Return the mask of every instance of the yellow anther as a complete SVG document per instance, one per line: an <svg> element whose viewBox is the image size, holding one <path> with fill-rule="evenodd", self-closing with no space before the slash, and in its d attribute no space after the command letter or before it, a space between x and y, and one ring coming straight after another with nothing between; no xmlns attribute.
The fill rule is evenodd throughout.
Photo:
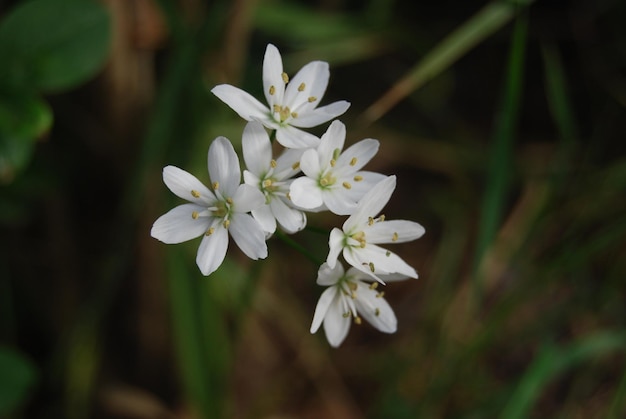
<svg viewBox="0 0 626 419"><path fill-rule="evenodd" d="M368 225L370 226L374 224L374 218L372 217L368 217Z"/></svg>
<svg viewBox="0 0 626 419"><path fill-rule="evenodd" d="M193 211L192 213L192 217L193 219L197 219L199 215L199 214L197 211Z"/></svg>
<svg viewBox="0 0 626 419"><path fill-rule="evenodd" d="M354 319L354 323L358 325L361 325L362 321L360 317L358 316L357 315Z"/></svg>
<svg viewBox="0 0 626 419"><path fill-rule="evenodd" d="M396 232L394 232L392 237L392 241L394 242L398 240L398 233Z"/></svg>
<svg viewBox="0 0 626 419"><path fill-rule="evenodd" d="M211 228L208 229L205 234L207 236L209 236L213 234L215 230L212 226Z"/></svg>
<svg viewBox="0 0 626 419"><path fill-rule="evenodd" d="M296 118L298 117L298 113L296 112L291 112L291 114L292 118Z"/></svg>
<svg viewBox="0 0 626 419"><path fill-rule="evenodd" d="M375 315L378 316L380 315L380 310L379 308L375 308Z"/></svg>
<svg viewBox="0 0 626 419"><path fill-rule="evenodd" d="M274 104L273 107L273 111L277 113L280 113L282 108L280 105Z"/></svg>
<svg viewBox="0 0 626 419"><path fill-rule="evenodd" d="M385 293L386 292L382 291L376 294L376 298L383 298L385 294Z"/></svg>
<svg viewBox="0 0 626 419"><path fill-rule="evenodd" d="M351 314L350 312L345 312L341 315L345 318L349 318Z"/></svg>
<svg viewBox="0 0 626 419"><path fill-rule="evenodd" d="M280 113L279 111L280 115L281 122L283 122L289 118L291 114L289 107L284 106L286 107L281 108Z"/></svg>
<svg viewBox="0 0 626 419"><path fill-rule="evenodd" d="M228 228L230 224L230 220L226 219L227 220L224 220L223 224L224 228Z"/></svg>
<svg viewBox="0 0 626 419"><path fill-rule="evenodd" d="M363 180L363 177L359 175L355 175L357 176L354 176L353 180L356 182L359 182Z"/></svg>
<svg viewBox="0 0 626 419"><path fill-rule="evenodd" d="M233 205L233 201L231 197L228 197L226 200L226 201L229 205Z"/></svg>
<svg viewBox="0 0 626 419"><path fill-rule="evenodd" d="M360 245L359 243L360 248L365 248L366 246L366 242L367 241L364 240L360 241Z"/></svg>
<svg viewBox="0 0 626 419"><path fill-rule="evenodd" d="M356 299L356 293L354 292L353 291L350 295L352 299Z"/></svg>
<svg viewBox="0 0 626 419"><path fill-rule="evenodd" d="M300 168L300 162L296 162L291 166L293 170L296 170Z"/></svg>
<svg viewBox="0 0 626 419"><path fill-rule="evenodd" d="M345 180L342 184L344 188L349 189L351 189L351 184L349 182L345 182Z"/></svg>
<svg viewBox="0 0 626 419"><path fill-rule="evenodd" d="M350 166L355 166L357 162L357 158L355 157L353 157L350 162L350 164L349 162Z"/></svg>
<svg viewBox="0 0 626 419"><path fill-rule="evenodd" d="M347 282L348 286L352 291L356 291L358 287L356 283L352 282Z"/></svg>
<svg viewBox="0 0 626 419"><path fill-rule="evenodd" d="M286 198L291 201L291 197L289 192L286 193Z"/></svg>
<svg viewBox="0 0 626 419"><path fill-rule="evenodd" d="M317 98L313 96L309 96L311 97L308 97L308 102L312 103L313 102L317 100Z"/></svg>
<svg viewBox="0 0 626 419"><path fill-rule="evenodd" d="M282 79L283 79L284 83L288 83L289 81L289 75L288 77L287 73L283 72L281 75Z"/></svg>
<svg viewBox="0 0 626 419"><path fill-rule="evenodd" d="M369 285L369 289L374 290L378 287L378 282L375 282Z"/></svg>
<svg viewBox="0 0 626 419"><path fill-rule="evenodd" d="M336 163L336 160L335 159L331 159L330 162L331 167L335 167Z"/></svg>
<svg viewBox="0 0 626 419"><path fill-rule="evenodd" d="M304 92L306 85L305 87L305 83L301 83L298 87L298 91L302 92L303 90Z"/></svg>
<svg viewBox="0 0 626 419"><path fill-rule="evenodd" d="M266 179L262 182L262 186L265 188L267 188L271 186L273 182L272 181L271 179Z"/></svg>
<svg viewBox="0 0 626 419"><path fill-rule="evenodd" d="M382 213L379 217L378 221L385 221L385 215L383 214Z"/></svg>
<svg viewBox="0 0 626 419"><path fill-rule="evenodd" d="M214 190L217 190L219 187L219 181L218 183L217 181L213 183L212 186Z"/></svg>
<svg viewBox="0 0 626 419"><path fill-rule="evenodd" d="M276 94L275 93L275 86L271 85L273 86L270 86L269 90L269 94L272 95Z"/></svg>
<svg viewBox="0 0 626 419"><path fill-rule="evenodd" d="M271 168L275 168L277 167L277 163L276 160L272 159L270 162L270 164Z"/></svg>
<svg viewBox="0 0 626 419"><path fill-rule="evenodd" d="M369 267L371 271L371 272L375 272L375 267L373 262L369 262Z"/></svg>
<svg viewBox="0 0 626 419"><path fill-rule="evenodd" d="M191 194L194 198L198 198L200 197L200 193L196 190L191 190Z"/></svg>

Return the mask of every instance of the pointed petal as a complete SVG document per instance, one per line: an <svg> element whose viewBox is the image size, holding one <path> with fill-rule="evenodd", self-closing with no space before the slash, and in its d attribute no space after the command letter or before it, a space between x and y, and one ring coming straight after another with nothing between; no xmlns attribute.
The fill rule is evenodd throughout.
<svg viewBox="0 0 626 419"><path fill-rule="evenodd" d="M343 191L355 202L359 202L367 192L368 192L379 182L387 178L387 176L379 173L366 171L361 171L351 174L338 177L338 183L343 185L343 182L347 182L351 185L351 189Z"/></svg>
<svg viewBox="0 0 626 419"><path fill-rule="evenodd" d="M281 155L276 160L277 165L274 171L274 174L277 180L283 180L288 179L292 177L300 171L300 161L303 154L307 149L285 149Z"/></svg>
<svg viewBox="0 0 626 419"><path fill-rule="evenodd" d="M324 204L321 188L317 187L317 182L307 177L299 177L292 182L290 188L290 196L293 203L298 207L305 209L313 209L319 207Z"/></svg>
<svg viewBox="0 0 626 419"><path fill-rule="evenodd" d="M210 235L205 235L203 238L197 253L196 262L203 275L207 276L214 272L223 262L228 246L228 235L227 230L223 227L221 223L215 223L214 232Z"/></svg>
<svg viewBox="0 0 626 419"><path fill-rule="evenodd" d="M335 188L323 190L322 195L324 203L331 212L338 215L349 215L353 213L357 206L356 201L352 200L343 187L340 186Z"/></svg>
<svg viewBox="0 0 626 419"><path fill-rule="evenodd" d="M344 314L349 310L343 301L340 293L336 293L334 299L331 303L324 318L323 324L325 333L328 341L331 346L336 347L340 346L349 332L351 321L351 317L344 317Z"/></svg>
<svg viewBox="0 0 626 419"><path fill-rule="evenodd" d="M303 229L306 225L306 216L304 212L288 206L281 198L275 197L270 203L271 211L283 230L290 234L295 233Z"/></svg>
<svg viewBox="0 0 626 419"><path fill-rule="evenodd" d="M381 297L377 297L378 292L370 289L364 284L359 284L357 291L358 298L354 301L360 315L364 317L370 324L380 331L386 333L395 333L397 329L397 320L392 308L385 299Z"/></svg>
<svg viewBox="0 0 626 419"><path fill-rule="evenodd" d="M387 221L377 222L365 230L368 243L401 243L415 240L421 237L425 231L421 225L415 222L403 220L391 220Z"/></svg>
<svg viewBox="0 0 626 419"><path fill-rule="evenodd" d="M208 153L208 168L211 180L215 185L215 181L219 183L219 190L224 197L232 197L235 193L240 183L241 178L241 174L239 162L237 155L231 143L227 138L220 136L215 139L210 145Z"/></svg>
<svg viewBox="0 0 626 419"><path fill-rule="evenodd" d="M321 168L319 162L320 161L317 150L312 149L307 149L302 155L300 159L300 168L305 175L312 180L318 178L321 174Z"/></svg>
<svg viewBox="0 0 626 419"><path fill-rule="evenodd" d="M395 189L396 182L396 178L393 174L377 184L369 191L365 194L359 202L355 211L346 221L343 226L344 231L350 231L359 225L367 222L368 217L373 217L379 214L382 209L386 205Z"/></svg>
<svg viewBox="0 0 626 419"><path fill-rule="evenodd" d="M323 135L317 150L319 156L320 168L327 168L334 156L335 150L342 150L344 145L346 133L346 126L340 121L335 119L329 126L327 130Z"/></svg>
<svg viewBox="0 0 626 419"><path fill-rule="evenodd" d="M353 173L359 170L373 158L379 149L379 141L372 139L364 139L354 144L344 151L337 161L337 167L350 167L352 173ZM350 163L354 161L354 165Z"/></svg>
<svg viewBox="0 0 626 419"><path fill-rule="evenodd" d="M303 66L287 85L283 102L287 106L293 111L302 112L316 106L323 96L328 85L330 75L328 63L320 61L314 61ZM316 98L314 102L309 102L308 97Z"/></svg>
<svg viewBox="0 0 626 419"><path fill-rule="evenodd" d="M265 198L262 192L250 185L247 184L243 184L238 186L233 197L233 208L236 213L246 213L258 208L259 208L265 204Z"/></svg>
<svg viewBox="0 0 626 419"><path fill-rule="evenodd" d="M166 166L163 170L163 180L167 187L176 195L181 198L199 205L205 206L210 206L216 199L213 193L193 175L175 166Z"/></svg>
<svg viewBox="0 0 626 419"><path fill-rule="evenodd" d="M265 239L265 235L260 225L251 215L236 213L232 215L231 222L229 229L231 235L238 246L248 257L254 260L266 258L268 253Z"/></svg>
<svg viewBox="0 0 626 419"><path fill-rule="evenodd" d="M327 286L335 285L344 274L344 269L342 264L338 263L333 267L331 268L328 263L324 262L318 270L318 275L316 281L318 285Z"/></svg>
<svg viewBox="0 0 626 419"><path fill-rule="evenodd" d="M312 323L309 331L313 334L318 330L324 319L331 304L335 297L335 294L339 291L334 287L329 287L321 294L316 306Z"/></svg>
<svg viewBox="0 0 626 419"><path fill-rule="evenodd" d="M214 86L211 92L230 107L232 109L242 118L248 121L255 119L261 120L261 121L269 119L270 111L268 108L247 92L233 86L226 84Z"/></svg>
<svg viewBox="0 0 626 419"><path fill-rule="evenodd" d="M274 104L280 104L283 102L283 98L285 87L285 83L282 78L283 68L282 58L278 49L273 44L268 44L265 52L263 64L263 86L266 99L271 109ZM273 94L270 94L270 89L273 85Z"/></svg>
<svg viewBox="0 0 626 419"><path fill-rule="evenodd" d="M172 209L168 212L157 219L153 225L151 231L151 236L167 244L176 244L190 240L200 236L207 230L210 224L210 217L197 217L195 220L192 216L192 212L201 212L207 208L193 204L183 204Z"/></svg>
<svg viewBox="0 0 626 419"><path fill-rule="evenodd" d="M289 121L291 125L301 128L311 128L322 124L334 119L345 113L350 106L350 103L346 101L338 101L328 105L300 113L297 118L294 118Z"/></svg>
<svg viewBox="0 0 626 419"><path fill-rule="evenodd" d="M413 278L417 278L417 274L415 270L396 254L388 250L373 244L369 244L364 248L351 248L349 252L344 252L344 257L351 265L364 272L371 275L375 274L377 279L383 279L377 275L385 275L398 273ZM370 270L373 265L374 271Z"/></svg>
<svg viewBox="0 0 626 419"><path fill-rule="evenodd" d="M261 123L257 121L252 121L245 126L242 137L242 144L244 161L248 170L260 177L264 175L269 170L272 157L272 150L269 136Z"/></svg>
<svg viewBox="0 0 626 419"><path fill-rule="evenodd" d="M281 126L277 128L276 139L282 145L287 148L309 148L316 147L319 143L319 138L312 134L289 125L285 126Z"/></svg>
<svg viewBox="0 0 626 419"><path fill-rule="evenodd" d="M252 211L252 215L256 221L260 224L262 229L269 234L273 234L276 229L276 220L269 205L264 205Z"/></svg>
<svg viewBox="0 0 626 419"><path fill-rule="evenodd" d="M329 238L329 253L326 260L330 268L334 268L337 262L338 257L342 250L344 246L344 239L345 237L344 232L337 228L334 228L331 232Z"/></svg>

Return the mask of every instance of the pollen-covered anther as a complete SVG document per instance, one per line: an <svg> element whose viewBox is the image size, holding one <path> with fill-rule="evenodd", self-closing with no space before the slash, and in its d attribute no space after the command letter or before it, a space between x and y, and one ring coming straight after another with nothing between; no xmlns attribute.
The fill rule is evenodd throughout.
<svg viewBox="0 0 626 419"><path fill-rule="evenodd" d="M200 193L196 190L191 190L191 194L194 198L198 198L200 197Z"/></svg>
<svg viewBox="0 0 626 419"><path fill-rule="evenodd" d="M300 168L300 162L296 162L291 166L293 170L296 170Z"/></svg>
<svg viewBox="0 0 626 419"><path fill-rule="evenodd" d="M375 267L373 262L369 262L369 266L370 270L372 273L375 272Z"/></svg>
<svg viewBox="0 0 626 419"><path fill-rule="evenodd" d="M394 242L398 240L398 233L396 232L394 232L392 236L392 241Z"/></svg>
<svg viewBox="0 0 626 419"><path fill-rule="evenodd" d="M386 292L382 291L376 294L376 298L383 298L385 294L385 293Z"/></svg>
<svg viewBox="0 0 626 419"><path fill-rule="evenodd" d="M291 113L289 107L286 106L281 108L279 113L281 122L283 122L288 119L291 115Z"/></svg>
<svg viewBox="0 0 626 419"><path fill-rule="evenodd" d="M226 202L230 205L233 205L233 199L231 197L227 197L229 198L226 198Z"/></svg>
<svg viewBox="0 0 626 419"><path fill-rule="evenodd" d="M379 308L375 308L375 315L378 316L380 315L380 310Z"/></svg>
<svg viewBox="0 0 626 419"><path fill-rule="evenodd" d="M354 323L358 325L361 325L362 321L362 320L359 316L355 316L354 319Z"/></svg>
<svg viewBox="0 0 626 419"><path fill-rule="evenodd" d="M298 117L298 113L296 112L291 112L291 116L292 118L296 118Z"/></svg>
<svg viewBox="0 0 626 419"><path fill-rule="evenodd" d="M341 315L345 318L349 318L351 315L352 314L348 311L349 312L345 312Z"/></svg>
<svg viewBox="0 0 626 419"><path fill-rule="evenodd" d="M359 182L363 180L363 177L359 175L355 175L353 179L355 182Z"/></svg>
<svg viewBox="0 0 626 419"><path fill-rule="evenodd" d="M208 236L212 235L214 233L215 229L212 227L211 227L206 231L205 235Z"/></svg>
<svg viewBox="0 0 626 419"><path fill-rule="evenodd" d="M272 159L270 162L270 164L271 168L275 168L277 167L277 163L276 160Z"/></svg>
<svg viewBox="0 0 626 419"><path fill-rule="evenodd" d="M265 188L269 188L268 187L272 186L273 182L271 179L266 179L262 182L262 186Z"/></svg>
<svg viewBox="0 0 626 419"><path fill-rule="evenodd" d="M368 217L368 225L371 226L374 224L374 218L372 217Z"/></svg>
<svg viewBox="0 0 626 419"><path fill-rule="evenodd" d="M226 219L227 220L224 220L223 224L224 228L228 228L230 224L230 220Z"/></svg>
<svg viewBox="0 0 626 419"><path fill-rule="evenodd" d="M364 248L366 247L366 244L365 233L362 231L351 235L351 238L359 242L359 247Z"/></svg>
<svg viewBox="0 0 626 419"><path fill-rule="evenodd" d="M304 91L306 86L305 83L301 83L298 87L297 91L298 90L300 92Z"/></svg>
<svg viewBox="0 0 626 419"><path fill-rule="evenodd" d="M357 162L357 158L355 157L353 157L350 162L350 164L349 162L350 166L355 166Z"/></svg>
<svg viewBox="0 0 626 419"><path fill-rule="evenodd" d="M385 221L385 215L383 214L381 214L378 219L378 221L382 222Z"/></svg>
<svg viewBox="0 0 626 419"><path fill-rule="evenodd" d="M276 104L274 104L273 107L273 111L276 113L280 113L282 108L280 105Z"/></svg>
<svg viewBox="0 0 626 419"><path fill-rule="evenodd" d="M311 97L307 97L309 98L307 99L309 103L315 102L317 99L317 98L313 96L309 96Z"/></svg>
<svg viewBox="0 0 626 419"><path fill-rule="evenodd" d="M275 86L271 85L269 89L269 93L270 95L274 95L275 93Z"/></svg>
<svg viewBox="0 0 626 419"><path fill-rule="evenodd" d="M330 161L330 165L331 167L335 167L336 163L336 160L335 159L331 159Z"/></svg>
<svg viewBox="0 0 626 419"><path fill-rule="evenodd" d="M291 197L289 192L286 193L286 198L290 201L291 201Z"/></svg>
<svg viewBox="0 0 626 419"><path fill-rule="evenodd" d="M357 297L356 292L352 292L350 295L350 296L354 301Z"/></svg>
<svg viewBox="0 0 626 419"><path fill-rule="evenodd" d="M199 215L200 214L196 211L193 211L191 217L192 215L192 219L197 219Z"/></svg>
<svg viewBox="0 0 626 419"><path fill-rule="evenodd" d="M351 189L352 186L351 185L349 182L344 181L342 184L343 187L347 189Z"/></svg>
<svg viewBox="0 0 626 419"><path fill-rule="evenodd" d="M282 79L283 79L284 83L288 83L289 81L289 75L288 77L287 73L283 72L281 75Z"/></svg>
<svg viewBox="0 0 626 419"><path fill-rule="evenodd" d="M369 289L374 290L377 288L379 283L377 282L375 282L369 285Z"/></svg>
<svg viewBox="0 0 626 419"><path fill-rule="evenodd" d="M348 286L352 291L356 291L358 287L356 283L352 282L347 282Z"/></svg>
<svg viewBox="0 0 626 419"><path fill-rule="evenodd" d="M212 186L214 190L217 190L219 187L219 182L215 181L217 182L213 182Z"/></svg>

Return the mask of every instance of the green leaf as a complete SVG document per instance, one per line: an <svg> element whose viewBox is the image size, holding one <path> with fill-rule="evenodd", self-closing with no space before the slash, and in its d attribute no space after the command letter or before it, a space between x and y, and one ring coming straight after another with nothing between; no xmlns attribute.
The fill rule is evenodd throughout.
<svg viewBox="0 0 626 419"><path fill-rule="evenodd" d="M93 0L34 0L19 4L0 24L0 62L4 63L0 72L0 76L14 85L25 85L49 92L53 92L71 88L93 77L103 64L107 56L110 36L110 23L108 13L100 3Z"/></svg>
<svg viewBox="0 0 626 419"><path fill-rule="evenodd" d="M9 94L1 91L0 98L0 183L6 183L12 180L16 173L24 169L30 160L36 139L40 138L50 127L53 119L51 111L46 102L36 96L24 92Z"/></svg>
<svg viewBox="0 0 626 419"><path fill-rule="evenodd" d="M30 361L17 352L7 347L0 347L0 417L8 414L25 401L31 388L35 385L37 378L37 371Z"/></svg>

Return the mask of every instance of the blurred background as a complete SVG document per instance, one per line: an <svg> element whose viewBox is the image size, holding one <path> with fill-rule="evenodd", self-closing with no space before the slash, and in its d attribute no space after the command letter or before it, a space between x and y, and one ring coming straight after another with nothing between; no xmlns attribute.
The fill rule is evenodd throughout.
<svg viewBox="0 0 626 419"><path fill-rule="evenodd" d="M626 3L618 0L457 1L417 2L406 0L221 0L4 0L0 10L0 417L22 418L626 418L626 276ZM218 134L230 138L238 149L245 122L209 92L217 83L231 83L262 99L261 68L267 42L280 48L288 75L313 59L330 62L331 80L322 104L348 99L353 105L341 119L348 127L347 145L368 137L380 140L380 152L366 168L398 176L398 187L384 211L389 218L415 220L426 227L425 237L393 248L419 271L420 279L385 286L386 296L398 318L398 333L386 336L366 324L354 325L340 349L330 348L322 332L308 333L320 288L315 283L317 267L291 245L272 237L267 260L252 263L233 245L222 268L205 279L194 264L199 240L169 247L149 237L153 220L180 202L162 183L161 167L173 163L207 182L206 155L210 143ZM320 259L326 258L328 236L311 229L290 237ZM308 224L326 231L343 223L343 216L311 215Z"/></svg>

